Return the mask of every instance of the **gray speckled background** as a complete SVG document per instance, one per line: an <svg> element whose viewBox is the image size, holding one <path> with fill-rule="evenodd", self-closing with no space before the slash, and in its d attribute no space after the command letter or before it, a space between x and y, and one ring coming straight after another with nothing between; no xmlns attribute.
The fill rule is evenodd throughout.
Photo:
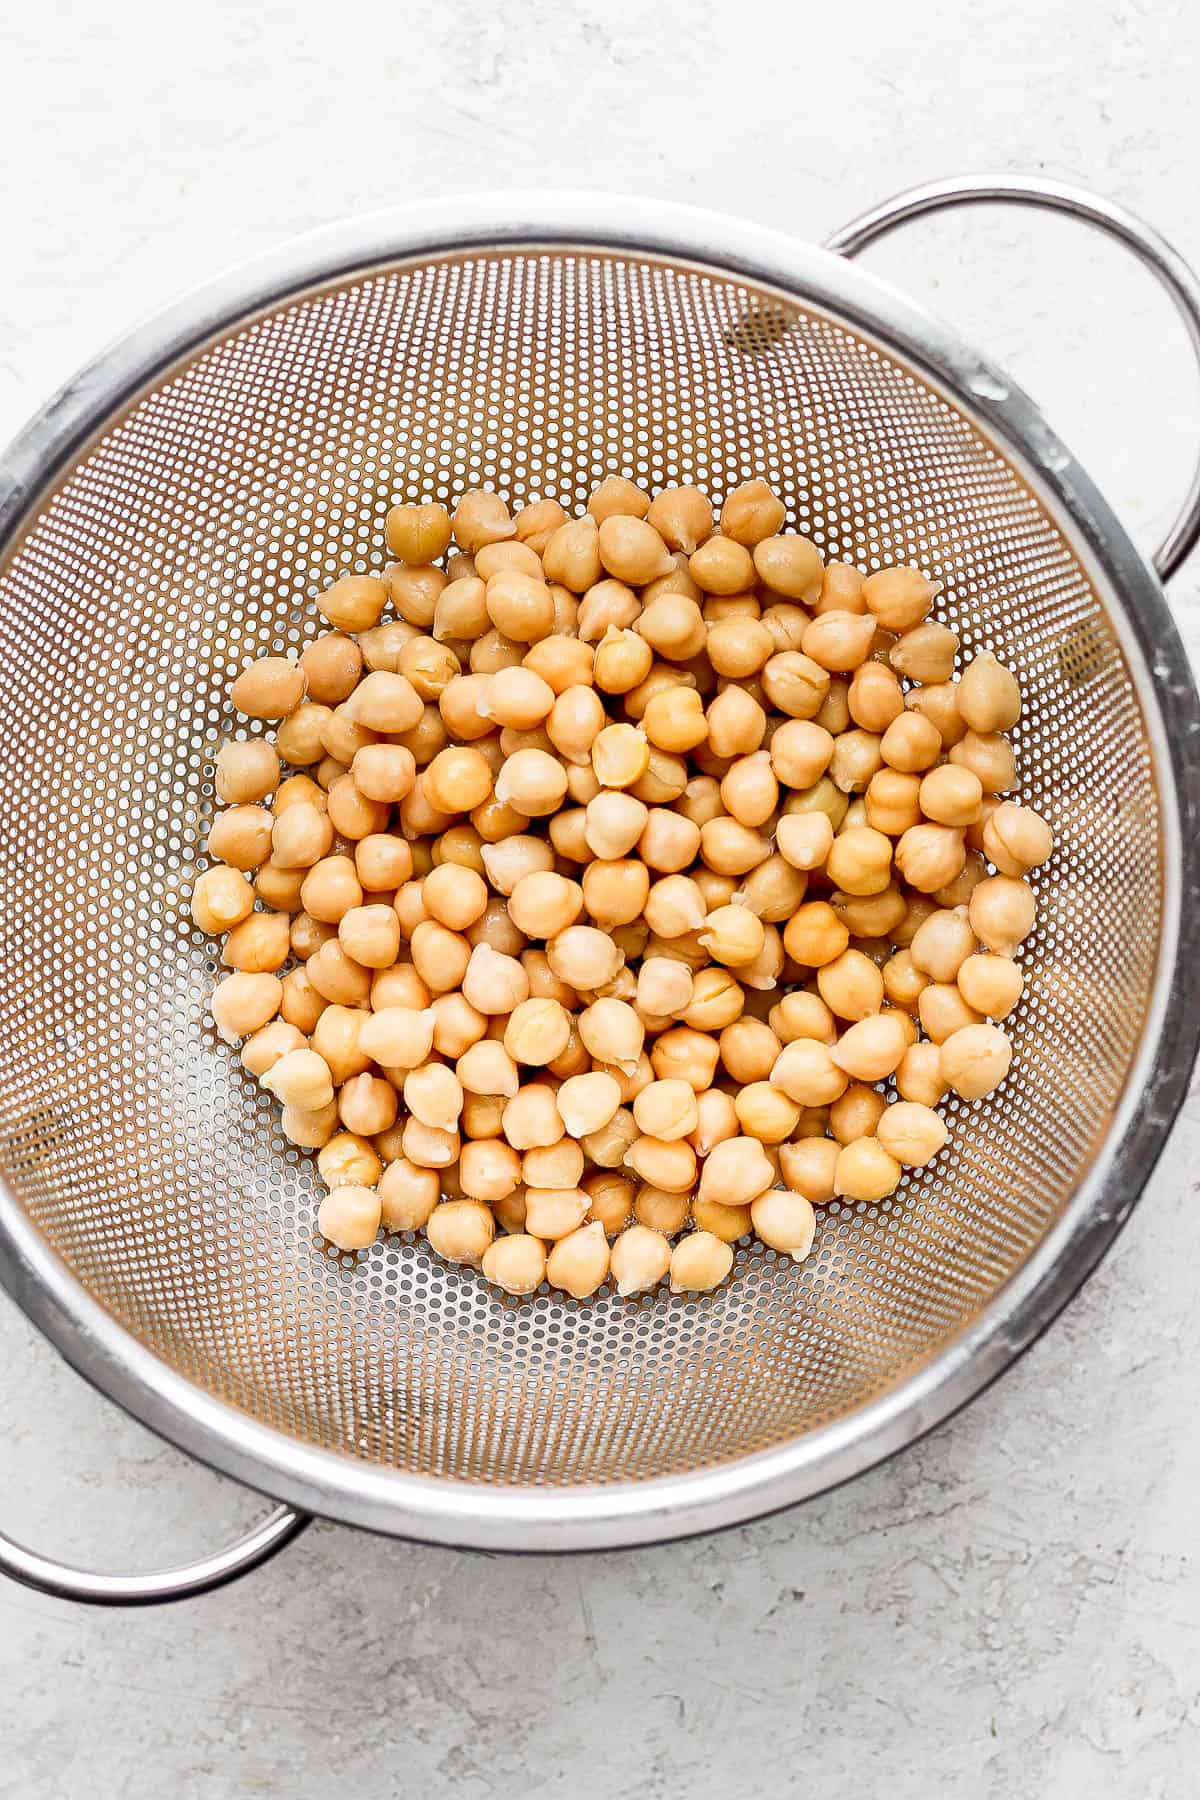
<svg viewBox="0 0 1200 1800"><path fill-rule="evenodd" d="M967 1413L903 1458L800 1512L684 1546L571 1561L470 1558L317 1527L268 1569L226 1593L155 1614L100 1615L0 1586L0 1795L18 1800L329 1795L721 1796L892 1795L1167 1797L1192 1791L1200 1730L1200 1416L1196 1406L1199 1113L1193 1100L1135 1218L1101 1272L1041 1346ZM1182 0L1082 7L1077 0L872 0L821 11L765 0L488 5L154 4L132 0L117 12L72 2L0 13L1 436L103 341L212 270L318 221L412 197L505 183L622 187L710 205L817 237L882 193L955 168L1045 169L1118 195L1200 260L1195 178L1200 14ZM1183 485L1200 415L1181 335L1159 294L1111 248L1055 221L993 212L916 229L873 258L1012 368L1147 539ZM253 1520L259 1503L170 1452L88 1392L2 1301L3 1525L55 1552L111 1566L158 1563L214 1544ZM1200 651L1196 570L1172 594L1192 649Z"/></svg>

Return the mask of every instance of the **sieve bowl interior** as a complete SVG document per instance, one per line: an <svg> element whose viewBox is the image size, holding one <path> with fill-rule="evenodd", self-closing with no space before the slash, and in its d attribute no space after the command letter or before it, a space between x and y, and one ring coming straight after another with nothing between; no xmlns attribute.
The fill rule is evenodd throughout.
<svg viewBox="0 0 1200 1800"><path fill-rule="evenodd" d="M302 1449L309 1475L263 1483L387 1529L387 1481L462 1484L480 1518L515 1490L578 1496L736 1468L865 1417L972 1332L1060 1224L1127 1106L1170 954L1168 839L1175 826L1136 652L1077 532L993 430L906 357L827 304L728 267L610 245L527 242L387 258L240 312L142 385L54 474L23 516L0 566L0 893L0 1158L8 1206L121 1336L207 1405ZM694 480L716 496L762 474L829 558L920 564L946 584L938 614L959 631L965 655L992 648L1020 677L1026 706L1014 735L1023 797L1052 818L1060 846L1040 890L1009 1082L987 1103L947 1102L949 1150L881 1205L824 1207L815 1251L802 1267L746 1241L729 1284L710 1296L505 1300L472 1271L447 1268L414 1238L387 1238L356 1257L334 1255L315 1235L316 1167L281 1137L274 1110L206 1022L217 956L190 924L187 894L214 813L213 756L222 738L247 732L226 698L233 675L252 656L297 650L320 629L313 598L338 573L380 565L387 506L493 484L515 505L548 494L577 509L598 477L616 470L647 486ZM369 1520L352 1498L365 1479L375 1484Z"/></svg>

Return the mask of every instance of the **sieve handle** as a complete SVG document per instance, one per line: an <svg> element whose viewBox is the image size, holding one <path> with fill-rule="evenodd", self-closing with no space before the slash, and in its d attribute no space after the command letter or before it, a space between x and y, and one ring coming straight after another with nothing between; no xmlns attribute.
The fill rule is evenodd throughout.
<svg viewBox="0 0 1200 1800"><path fill-rule="evenodd" d="M1200 283L1191 268L1162 236L1122 205L1044 176L983 175L946 178L910 188L856 217L826 240L825 247L850 258L874 241L915 218L965 203L1012 203L1062 213L1096 227L1128 248L1168 292L1183 321L1197 359L1200 363ZM1200 539L1200 464L1198 460L1179 513L1151 560L1163 581L1173 575Z"/></svg>
<svg viewBox="0 0 1200 1800"><path fill-rule="evenodd" d="M140 1575L94 1573L49 1559L0 1533L0 1572L20 1583L52 1597L110 1607L143 1606L198 1596L257 1568L292 1540L312 1521L282 1505L246 1535L224 1549L187 1564Z"/></svg>

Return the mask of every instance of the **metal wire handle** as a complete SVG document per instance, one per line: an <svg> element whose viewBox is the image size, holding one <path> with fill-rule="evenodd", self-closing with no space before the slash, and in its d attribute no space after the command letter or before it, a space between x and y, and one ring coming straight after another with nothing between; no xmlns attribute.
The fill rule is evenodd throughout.
<svg viewBox="0 0 1200 1800"><path fill-rule="evenodd" d="M312 1522L310 1518L281 1505L248 1533L225 1548L186 1564L144 1574L99 1574L53 1560L0 1533L0 1573L47 1596L107 1607L146 1606L194 1597L221 1586L258 1567L295 1538Z"/></svg>
<svg viewBox="0 0 1200 1800"><path fill-rule="evenodd" d="M984 174L940 179L908 189L862 213L826 239L825 247L849 258L909 220L965 203L1006 203L1031 206L1074 217L1096 227L1128 248L1166 290L1183 321L1197 360L1200 364L1200 283L1189 266L1161 235L1125 207L1088 191L1044 177ZM1164 582L1174 574L1200 539L1200 462L1198 458L1180 511L1152 557L1153 565Z"/></svg>
<svg viewBox="0 0 1200 1800"><path fill-rule="evenodd" d="M230 1545L191 1562L143 1574L96 1573L46 1557L0 1531L0 1574L51 1597L106 1607L132 1607L158 1604L197 1596L221 1586L263 1564L295 1538L312 1522L309 1516L279 1505L268 1517Z"/></svg>

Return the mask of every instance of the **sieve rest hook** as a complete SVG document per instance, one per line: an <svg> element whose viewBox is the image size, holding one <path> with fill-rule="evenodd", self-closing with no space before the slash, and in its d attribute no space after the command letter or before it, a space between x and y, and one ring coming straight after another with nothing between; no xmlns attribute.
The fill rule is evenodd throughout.
<svg viewBox="0 0 1200 1800"><path fill-rule="evenodd" d="M1035 207L1067 215L1094 226L1128 248L1166 290L1183 321L1198 362L1200 358L1200 282L1190 267L1165 239L1125 207L1083 189L1044 177L998 173L946 178L909 188L856 217L826 240L825 248L850 258L877 239L915 218L965 203L1008 203ZM1180 511L1152 557L1154 567L1164 582L1174 574L1200 539L1200 464L1198 460Z"/></svg>

